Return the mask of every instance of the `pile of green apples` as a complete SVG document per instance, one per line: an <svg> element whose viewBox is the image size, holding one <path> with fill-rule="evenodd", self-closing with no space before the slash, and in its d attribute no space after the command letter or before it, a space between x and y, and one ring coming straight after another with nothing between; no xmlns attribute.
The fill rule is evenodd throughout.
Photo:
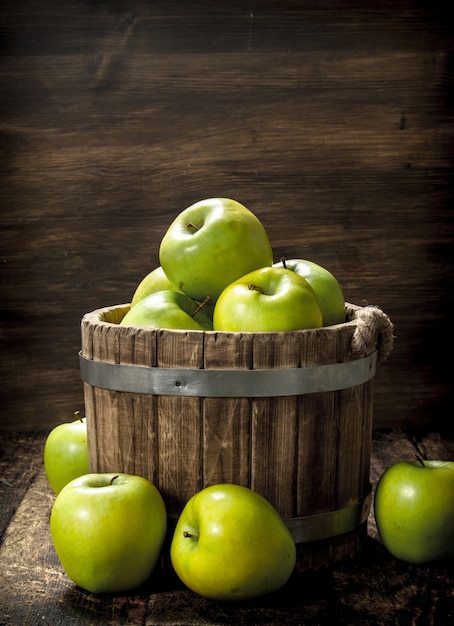
<svg viewBox="0 0 454 626"><path fill-rule="evenodd" d="M48 434L44 450L44 465L48 480L56 495L50 518L50 527L53 544L65 572L74 583L91 593L111 593L128 591L146 582L155 568L164 548L168 525L165 503L158 489L148 480L140 476L121 473L89 473L86 419L79 416L76 421L60 424ZM170 542L171 563L177 575L186 586L197 594L213 600L236 601L251 599L282 588L293 574L296 561L296 545L286 525L272 505L254 490L234 484L220 484L206 487L189 499L179 517ZM454 461L419 460L404 460L387 468L379 480L375 495L375 516L381 539L386 549L397 558L417 565L454 557Z"/></svg>
<svg viewBox="0 0 454 626"><path fill-rule="evenodd" d="M55 550L65 572L76 585L92 593L108 593L125 592L146 583L167 546L168 520L164 501L158 489L147 479L137 475L121 473L89 473L86 419L79 416L75 421L58 425L48 435L44 449L44 466L49 483L56 495L50 518L50 531ZM197 594L213 600L238 601L250 599L282 588L291 576L296 564L296 545L287 527L273 506L263 497L249 488L233 484L220 484L206 487L188 500L180 515L170 540L170 559L176 574L187 587Z"/></svg>
<svg viewBox="0 0 454 626"><path fill-rule="evenodd" d="M127 326L155 328L244 332L276 332L316 328L345 322L345 303L343 291L336 277L325 268L312 261L301 259L281 260L273 264L273 252L267 232L258 218L242 204L230 198L210 198L198 202L185 209L175 218L162 238L159 249L159 266L150 271L136 287L128 311L120 324Z"/></svg>

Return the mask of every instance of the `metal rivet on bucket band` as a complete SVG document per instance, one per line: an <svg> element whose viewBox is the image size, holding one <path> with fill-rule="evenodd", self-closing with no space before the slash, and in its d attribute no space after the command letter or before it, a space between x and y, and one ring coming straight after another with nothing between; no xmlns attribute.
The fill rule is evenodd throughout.
<svg viewBox="0 0 454 626"><path fill-rule="evenodd" d="M351 361L311 367L249 370L237 369L198 369L147 367L135 365L111 364L86 358L79 352L81 378L85 382L94 387L123 392L170 396L221 397L270 397L299 395L340 390L363 384L375 376L378 352L374 351L370 356Z"/></svg>
<svg viewBox="0 0 454 626"><path fill-rule="evenodd" d="M320 514L316 514L302 517L285 519L284 521L291 533L295 543L303 543L321 540L331 538L354 530L367 520L370 511L371 503L371 492L369 492L365 498L341 509Z"/></svg>

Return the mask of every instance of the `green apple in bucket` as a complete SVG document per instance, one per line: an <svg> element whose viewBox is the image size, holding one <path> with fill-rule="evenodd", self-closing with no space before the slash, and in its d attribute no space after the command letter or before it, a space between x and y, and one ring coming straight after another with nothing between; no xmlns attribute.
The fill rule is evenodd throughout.
<svg viewBox="0 0 454 626"><path fill-rule="evenodd" d="M289 331L322 327L322 313L314 290L306 280L291 270L275 267L265 267L247 274L226 287L215 304L213 320L213 328L217 331L268 332Z"/></svg>
<svg viewBox="0 0 454 626"><path fill-rule="evenodd" d="M185 209L175 218L162 238L159 251L160 264L168 278L176 287L196 300L203 301L209 295L214 303L226 286L246 273L264 266L271 266L273 261L272 250L268 236L260 220L246 207L233 199L225 198L210 198L198 202Z"/></svg>
<svg viewBox="0 0 454 626"><path fill-rule="evenodd" d="M161 266L158 266L146 275L138 284L133 294L130 305L131 308L137 304L141 300L147 296L158 291L167 290L182 292L176 286L171 283L165 274Z"/></svg>
<svg viewBox="0 0 454 626"><path fill-rule="evenodd" d="M142 299L132 308L127 312L121 321L119 325L147 328L158 328L192 330L212 330L212 314L213 310L209 298L202 303L197 302L185 294L170 290L163 290L151 294Z"/></svg>
<svg viewBox="0 0 454 626"><path fill-rule="evenodd" d="M323 320L323 326L327 326L345 322L345 300L342 288L335 276L328 270L322 266L314 262L303 259L281 259L281 261L272 265L275 267L284 267L293 271L307 280L314 290L322 312Z"/></svg>
<svg viewBox="0 0 454 626"><path fill-rule="evenodd" d="M289 531L273 506L257 492L242 486L233 484L221 484L207 487L192 497L185 506L177 522L171 545L171 562L178 576L193 592L212 600L231 601L247 600L282 588L291 576L296 562L296 546Z"/></svg>

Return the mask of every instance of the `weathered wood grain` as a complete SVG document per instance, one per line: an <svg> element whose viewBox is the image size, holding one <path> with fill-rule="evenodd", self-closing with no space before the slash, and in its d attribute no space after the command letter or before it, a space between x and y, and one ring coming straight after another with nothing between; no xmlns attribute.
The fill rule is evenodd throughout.
<svg viewBox="0 0 454 626"><path fill-rule="evenodd" d="M44 439L42 434L26 432L18 434L5 434L0 439L0 537L3 538L6 529L15 512L19 507L23 498L30 486L41 471L43 466Z"/></svg>
<svg viewBox="0 0 454 626"><path fill-rule="evenodd" d="M20 506L9 510L6 529L0 548L0 622L3 626L61 624L104 626L108 623L122 626L128 624L160 624L168 626L184 626L196 623L202 626L219 626L223 624L282 626L288 624L314 626L327 623L345 626L353 624L385 626L407 624L422 624L429 626L444 626L451 623L454 613L454 571L452 563L436 563L425 566L416 566L396 560L387 553L381 544L373 523L373 511L369 518L369 537L362 553L353 560L347 560L332 567L293 576L283 591L252 601L233 605L208 601L190 592L172 575L155 575L144 585L130 594L94 595L75 587L63 572L52 546L48 522L54 498L42 469L38 473L22 476L20 468L35 465L44 441L44 435L33 435L33 444L22 436L0 435L0 450L15 449L18 455L4 454L2 458L2 475L8 477ZM374 487L382 472L392 463L405 458L414 458L415 447L403 433L395 431L373 433L371 481ZM428 454L454 460L453 443L432 432L420 442ZM11 496L0 490L0 511Z"/></svg>
<svg viewBox="0 0 454 626"><path fill-rule="evenodd" d="M229 483L234 482L249 487L252 482L252 423L251 418L252 398L224 398L222 404L215 398L205 398L203 402L203 435L204 439L203 458L203 484ZM253 369L253 359L252 338L250 334L234 333L215 333L205 336L204 368L220 368Z"/></svg>
<svg viewBox="0 0 454 626"><path fill-rule="evenodd" d="M178 516L184 503L195 493L201 489L202 483L203 416L201 410L201 399L197 397L188 398L177 396L159 396L158 401L158 423L159 483L162 487L169 514L174 517ZM177 341L172 332L159 330L157 366L162 367L192 367L196 369L203 366L203 338L201 333L194 332L182 333L182 341Z"/></svg>
<svg viewBox="0 0 454 626"><path fill-rule="evenodd" d="M0 180L2 204L0 228L2 299L0 375L4 384L2 430L38 429L45 419L50 428L83 406L77 359L80 319L89 310L128 301L141 278L158 263L158 243L175 214L202 197L226 195L240 200L259 216L269 233L276 256L312 258L337 274L349 302L379 304L396 324L396 350L376 379L375 426L415 425L442 428L452 412L452 383L438 355L450 328L453 290L452 247L453 28L444 3L401 0L374 5L346 0L287 2L268 1L223 3L127 0L121 3L24 1L2 1L0 85Z"/></svg>

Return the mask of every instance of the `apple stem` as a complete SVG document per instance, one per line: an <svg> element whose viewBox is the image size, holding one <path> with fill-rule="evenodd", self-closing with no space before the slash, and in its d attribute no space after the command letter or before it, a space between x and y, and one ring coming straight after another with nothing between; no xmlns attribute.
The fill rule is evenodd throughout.
<svg viewBox="0 0 454 626"><path fill-rule="evenodd" d="M409 438L410 440L417 452L423 460L428 460L428 457L424 449L420 447L415 435L410 433Z"/></svg>
<svg viewBox="0 0 454 626"><path fill-rule="evenodd" d="M281 259L280 259L282 263L283 267L283 268L287 269L286 263L286 259L285 257L281 257Z"/></svg>
<svg viewBox="0 0 454 626"><path fill-rule="evenodd" d="M208 295L203 302L200 303L192 314L191 317L194 318L199 311L207 304L212 300L211 296Z"/></svg>
<svg viewBox="0 0 454 626"><path fill-rule="evenodd" d="M421 466L425 468L426 466L423 459L417 454L415 454L415 456L417 460L420 464Z"/></svg>
<svg viewBox="0 0 454 626"><path fill-rule="evenodd" d="M249 284L248 287L249 290L255 290L262 294L264 294L264 292L262 288L260 286L252 284Z"/></svg>
<svg viewBox="0 0 454 626"><path fill-rule="evenodd" d="M117 474L113 476L110 481L109 483L110 487L116 479L119 478L119 475Z"/></svg>
<svg viewBox="0 0 454 626"><path fill-rule="evenodd" d="M195 230L193 231L198 231L200 227L199 227L192 222L190 220L187 224L187 228L190 229Z"/></svg>
<svg viewBox="0 0 454 626"><path fill-rule="evenodd" d="M192 538L193 536L192 534L185 530L183 532L183 537L188 538Z"/></svg>
<svg viewBox="0 0 454 626"><path fill-rule="evenodd" d="M83 420L83 418L82 418L79 410L78 410L74 412L74 414L76 418L77 419L82 422Z"/></svg>

